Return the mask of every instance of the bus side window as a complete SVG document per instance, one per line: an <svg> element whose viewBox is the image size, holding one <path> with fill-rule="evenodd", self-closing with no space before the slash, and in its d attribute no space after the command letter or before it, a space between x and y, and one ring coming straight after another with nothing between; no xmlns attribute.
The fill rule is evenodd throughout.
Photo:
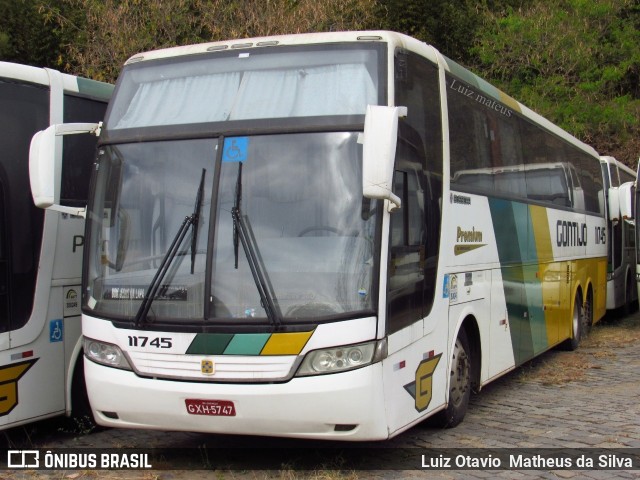
<svg viewBox="0 0 640 480"><path fill-rule="evenodd" d="M394 193L402 199L402 207L391 214L391 226L390 230L388 284L388 333L392 333L423 318L424 313L423 309L425 282L425 252L427 240L425 216L426 177L423 170L425 162L425 151L421 138L415 130L406 124L401 124L396 153L396 170L394 174Z"/></svg>
<svg viewBox="0 0 640 480"><path fill-rule="evenodd" d="M403 247L405 243L406 233L406 223L404 220L404 213L401 208L393 213L390 218L390 247L391 249ZM394 171L393 188L393 192L401 198L404 207L405 202L406 180L406 173L398 171Z"/></svg>
<svg viewBox="0 0 640 480"><path fill-rule="evenodd" d="M38 131L47 128L49 117L49 92L47 88L26 83L12 82L4 82L0 79L0 143L2 150L0 157L0 179L2 183L4 210L4 224L3 265L6 270L6 294L8 299L2 313L8 312L1 327L10 330L19 329L29 321L32 311L37 280L39 260L43 233L44 211L36 207L31 196L28 167L29 147L32 136Z"/></svg>
<svg viewBox="0 0 640 480"><path fill-rule="evenodd" d="M94 164L97 138L92 135L68 135L63 138L63 169L61 181L61 204L66 206L85 207L87 203L89 184ZM85 122L98 122L103 119L106 108L106 103L86 98L64 94L64 123Z"/></svg>
<svg viewBox="0 0 640 480"><path fill-rule="evenodd" d="M439 250L443 168L442 157L442 133L438 66L413 53L399 49L395 53L396 70L395 87L395 104L408 107L408 115L400 120L396 159L396 189L403 202L401 212L391 213L392 228L389 255L387 334L391 334L423 318L430 313L435 297L437 262Z"/></svg>
<svg viewBox="0 0 640 480"><path fill-rule="evenodd" d="M411 324L422 318L423 306L424 262L425 250L423 237L424 219L423 203L419 197L423 196L423 192L419 187L415 172L396 171L394 177L394 193L402 199L402 207L391 214L390 245L388 279L388 334Z"/></svg>
<svg viewBox="0 0 640 480"><path fill-rule="evenodd" d="M8 277L9 269L9 255L6 237L6 220L5 203L3 183L0 180L0 332L5 332L9 330L9 310L10 286Z"/></svg>

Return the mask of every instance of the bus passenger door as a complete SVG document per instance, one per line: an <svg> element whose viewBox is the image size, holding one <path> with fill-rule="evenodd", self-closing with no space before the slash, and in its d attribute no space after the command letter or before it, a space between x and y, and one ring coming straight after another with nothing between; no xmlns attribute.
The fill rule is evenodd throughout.
<svg viewBox="0 0 640 480"><path fill-rule="evenodd" d="M423 331L424 249L422 238L421 203L417 202L418 191L422 194L415 171L396 170L394 177L394 193L402 199L402 207L390 214L389 255L387 277L387 328L389 355L383 364L386 408L387 412L389 432L393 432L413 421L420 413L414 408L415 388L410 385L415 385L416 358L421 356L419 339L423 336ZM409 389L414 394L407 392L407 384Z"/></svg>
<svg viewBox="0 0 640 480"><path fill-rule="evenodd" d="M435 269L435 254L429 252L434 246L431 232L426 231L430 210L437 207L437 201L430 201L430 188L420 165L409 161L414 155L408 154L409 146L406 142L398 142L397 169L394 176L394 193L402 199L402 208L391 213L387 283L387 328L389 354L383 365L386 409L389 432L394 433L444 403L444 392L442 387L446 382L447 347L446 336L447 322L438 322L435 330L425 337L423 318L431 308L433 301L433 283L425 281L425 275Z"/></svg>
<svg viewBox="0 0 640 480"><path fill-rule="evenodd" d="M52 268L58 255L51 246L63 233L59 221L59 213L46 211L45 216L42 251L38 265L38 273L32 308L23 325L18 328L12 328L10 334L9 364L4 366L5 380L10 382L0 387L6 386L5 396L0 402L0 414L6 419L8 426L65 412L65 338L69 338L69 332L65 327L63 312L63 287L60 280L52 279ZM57 231L57 238L53 239L46 234ZM13 251L17 249L12 243Z"/></svg>

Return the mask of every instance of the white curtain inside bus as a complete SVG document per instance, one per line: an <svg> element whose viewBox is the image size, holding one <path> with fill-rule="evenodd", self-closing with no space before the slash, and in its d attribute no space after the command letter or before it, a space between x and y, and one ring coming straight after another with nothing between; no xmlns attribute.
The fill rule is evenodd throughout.
<svg viewBox="0 0 640 480"><path fill-rule="evenodd" d="M367 104L377 104L377 89L365 64L339 64L333 65L239 72L227 72L156 80L140 84L126 112L114 127L118 129L151 126L236 120L332 115L349 115L364 114Z"/></svg>

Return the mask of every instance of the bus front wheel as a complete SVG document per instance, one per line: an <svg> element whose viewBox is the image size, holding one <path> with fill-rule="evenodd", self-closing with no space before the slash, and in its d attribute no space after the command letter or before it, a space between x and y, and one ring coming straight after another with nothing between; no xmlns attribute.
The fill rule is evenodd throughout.
<svg viewBox="0 0 640 480"><path fill-rule="evenodd" d="M455 343L451 364L449 386L449 393L447 407L443 411L438 414L438 423L445 427L450 428L454 427L461 423L465 415L467 410L471 392L471 359L469 345L465 330L461 329Z"/></svg>

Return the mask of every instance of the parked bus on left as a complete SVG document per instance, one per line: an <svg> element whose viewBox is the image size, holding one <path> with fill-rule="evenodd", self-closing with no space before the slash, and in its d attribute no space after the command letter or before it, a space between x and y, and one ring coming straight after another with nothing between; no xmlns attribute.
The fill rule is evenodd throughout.
<svg viewBox="0 0 640 480"><path fill-rule="evenodd" d="M113 89L112 85L66 74L54 70L0 62L0 430L46 418L70 413L90 413L84 383L81 334L80 291L84 236L84 218L80 207L86 205L90 177L95 155L95 137L67 135L56 153L63 159L61 171L41 173L55 175L55 196L61 206L58 211L36 208L31 195L29 175L29 149L32 136L49 125L67 122L98 122L102 119Z"/></svg>

